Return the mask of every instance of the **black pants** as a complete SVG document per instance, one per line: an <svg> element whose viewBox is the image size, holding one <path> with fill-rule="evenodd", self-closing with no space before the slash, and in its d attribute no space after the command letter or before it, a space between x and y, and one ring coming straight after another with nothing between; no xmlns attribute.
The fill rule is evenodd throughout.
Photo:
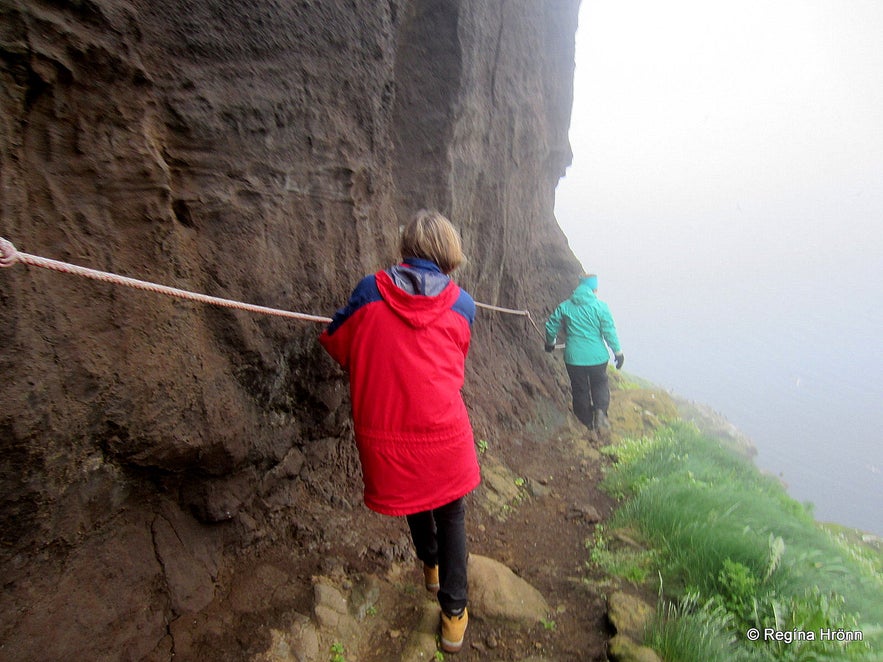
<svg viewBox="0 0 883 662"><path fill-rule="evenodd" d="M418 558L428 566L438 565L440 588L438 595L439 603L443 611L450 615L460 613L467 604L467 560L465 522L465 500L461 498L436 509L406 516Z"/></svg>
<svg viewBox="0 0 883 662"><path fill-rule="evenodd" d="M594 429L594 409L600 409L607 415L610 400L610 396L607 372L607 362L602 364L590 366L580 366L565 364L571 382L573 411L577 418L590 429Z"/></svg>

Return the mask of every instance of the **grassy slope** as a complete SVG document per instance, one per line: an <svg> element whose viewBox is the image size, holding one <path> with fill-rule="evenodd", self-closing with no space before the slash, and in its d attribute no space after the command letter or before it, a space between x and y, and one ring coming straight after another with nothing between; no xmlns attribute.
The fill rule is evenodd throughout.
<svg viewBox="0 0 883 662"><path fill-rule="evenodd" d="M659 622L647 639L666 659L737 660L879 659L883 652L883 560L878 539L840 527L818 524L806 508L788 496L780 482L761 473L752 462L750 444L730 426L695 405L688 408L690 423L683 420L684 405L677 409L664 393L620 379L611 418L628 435L607 449L615 459L603 487L622 500L619 510L595 540L591 558L615 574L635 582L650 581L660 593ZM846 644L820 640L830 630L834 636L863 636L863 641ZM754 626L761 631L761 642L750 642L745 633ZM636 553L632 543L636 537L645 549ZM771 640L763 634L769 628L780 638ZM616 539L628 540L630 544L617 546Z"/></svg>

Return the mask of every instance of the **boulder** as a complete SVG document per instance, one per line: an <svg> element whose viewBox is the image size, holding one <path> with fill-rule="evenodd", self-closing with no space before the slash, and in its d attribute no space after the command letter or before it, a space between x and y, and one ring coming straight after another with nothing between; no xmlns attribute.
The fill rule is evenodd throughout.
<svg viewBox="0 0 883 662"><path fill-rule="evenodd" d="M484 556L471 554L468 562L470 613L481 617L529 627L544 618L548 617L551 612L549 605L539 591L503 564Z"/></svg>
<svg viewBox="0 0 883 662"><path fill-rule="evenodd" d="M654 650L646 646L640 645L626 635L619 634L613 637L610 642L608 651L609 657L617 662L662 662L662 660Z"/></svg>
<svg viewBox="0 0 883 662"><path fill-rule="evenodd" d="M655 613L654 609L641 599L623 592L618 591L611 594L608 598L608 618L617 633L628 635L637 639L642 639L646 628Z"/></svg>

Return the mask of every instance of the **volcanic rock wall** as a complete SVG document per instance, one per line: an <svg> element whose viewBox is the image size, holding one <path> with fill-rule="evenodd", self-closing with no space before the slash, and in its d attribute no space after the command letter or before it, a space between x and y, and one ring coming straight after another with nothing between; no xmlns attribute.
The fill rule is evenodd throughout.
<svg viewBox="0 0 883 662"><path fill-rule="evenodd" d="M27 252L222 297L326 316L342 304L358 277L394 260L399 225L419 206L438 207L460 227L469 261L455 276L479 301L533 312L538 321L568 292L579 268L553 218L554 189L570 160L569 129L577 0L440 0L227 2L220 0L0 0L0 234ZM125 648L137 660L155 647L175 615L199 611L210 599L224 557L254 540L279 537L285 510L295 501L293 486L330 461L339 480L321 488L332 493L359 480L350 438L346 381L316 343L319 325L209 307L20 265L0 272L0 517L4 586L0 635L6 649L30 660L28 645L50 628L61 635L40 643L40 659L62 659L69 650L91 651L94 658ZM542 362L542 340L524 318L481 311L475 324L466 395L477 429L502 435L540 417L543 403L563 403L560 381Z"/></svg>

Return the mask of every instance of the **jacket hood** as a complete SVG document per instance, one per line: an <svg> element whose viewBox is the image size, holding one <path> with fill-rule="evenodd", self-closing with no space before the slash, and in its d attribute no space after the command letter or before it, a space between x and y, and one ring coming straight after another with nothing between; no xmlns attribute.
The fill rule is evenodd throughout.
<svg viewBox="0 0 883 662"><path fill-rule="evenodd" d="M414 278L415 274L411 273L407 278L408 283L422 282L426 284L426 294L420 293L419 287L417 293L412 293L397 285L395 281L402 281L403 271L414 272L402 265L393 268L395 276L386 271L376 273L376 284L383 299L395 313L412 327L419 328L429 326L454 306L460 294L459 287L449 278L440 272L431 270ZM424 271L422 268L415 271Z"/></svg>
<svg viewBox="0 0 883 662"><path fill-rule="evenodd" d="M571 296L571 300L578 305L583 305L598 298L591 287L590 283L584 282L577 286Z"/></svg>

